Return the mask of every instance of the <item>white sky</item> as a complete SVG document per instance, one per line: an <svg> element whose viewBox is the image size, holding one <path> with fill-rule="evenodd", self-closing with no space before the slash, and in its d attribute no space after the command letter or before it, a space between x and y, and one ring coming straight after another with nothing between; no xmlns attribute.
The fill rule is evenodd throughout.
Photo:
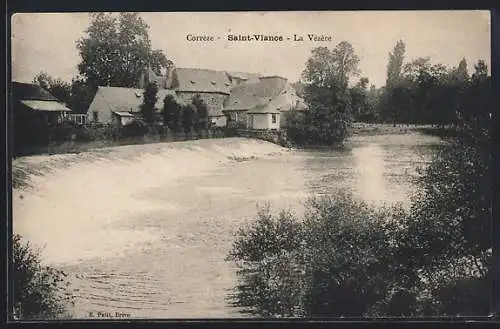
<svg viewBox="0 0 500 329"><path fill-rule="evenodd" d="M253 72L282 75L293 81L298 80L313 47L320 46L333 47L342 40L350 41L361 60L359 66L363 75L380 88L385 82L386 68L388 56L398 39L403 39L406 44L406 60L429 55L434 63L456 66L462 57L466 57L470 71L478 59L484 59L490 67L491 59L490 13L486 11L331 11L327 12L290 12L148 13L140 14L150 26L150 37L154 48L162 49L177 67L194 67L210 69ZM89 16L85 13L25 13L12 16L12 79L18 81L30 82L38 71L44 70L51 75L69 81L78 74L77 65L80 59L75 44L89 24ZM306 36L309 32L333 36L333 42L230 42L225 39L228 34L277 34L293 38L293 33ZM200 35L211 35L222 38L214 42L188 42L185 36L190 33Z"/></svg>

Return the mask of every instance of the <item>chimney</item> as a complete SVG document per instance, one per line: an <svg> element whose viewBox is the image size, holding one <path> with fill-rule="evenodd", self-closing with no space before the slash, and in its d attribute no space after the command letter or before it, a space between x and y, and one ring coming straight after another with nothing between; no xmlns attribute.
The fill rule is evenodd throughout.
<svg viewBox="0 0 500 329"><path fill-rule="evenodd" d="M167 66L165 76L165 88L167 89L171 89L173 86L173 80L175 68L174 64L169 66Z"/></svg>
<svg viewBox="0 0 500 329"><path fill-rule="evenodd" d="M287 78L282 77L277 75L272 75L274 76L265 76L259 77L260 83L261 84L263 85L265 90L270 91L281 91L286 87L287 83Z"/></svg>

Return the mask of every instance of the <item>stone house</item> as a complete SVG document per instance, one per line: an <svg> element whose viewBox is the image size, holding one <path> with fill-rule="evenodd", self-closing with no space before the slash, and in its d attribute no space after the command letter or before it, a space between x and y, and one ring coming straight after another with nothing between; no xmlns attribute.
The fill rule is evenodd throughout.
<svg viewBox="0 0 500 329"><path fill-rule="evenodd" d="M307 108L304 102L296 93L293 87L288 83L287 79L279 76L260 76L257 82L241 84L233 87L231 90L230 96L226 102L223 112L241 128L250 129L273 129L278 130L286 124L286 116L293 111L305 111Z"/></svg>
<svg viewBox="0 0 500 329"><path fill-rule="evenodd" d="M226 116L223 112L224 105L229 97L232 86L258 81L259 74L239 72L223 71L193 68L181 68L171 67L166 70L165 75L158 75L149 68L145 69L138 82L137 87L142 90L148 82L152 82L156 83L160 89L166 89L174 91L176 100L180 104L189 104L197 94L204 101L207 106L209 119L213 125L221 127L226 125Z"/></svg>
<svg viewBox="0 0 500 329"><path fill-rule="evenodd" d="M140 111L140 106L143 102L143 90L134 88L110 87L106 87L100 86L98 89L94 98L89 107L88 111L90 119L89 122L108 124L123 125L131 121L133 115L137 115ZM163 107L163 100L168 95L175 95L175 91L164 89L159 89L157 96L158 98L155 106L158 116Z"/></svg>

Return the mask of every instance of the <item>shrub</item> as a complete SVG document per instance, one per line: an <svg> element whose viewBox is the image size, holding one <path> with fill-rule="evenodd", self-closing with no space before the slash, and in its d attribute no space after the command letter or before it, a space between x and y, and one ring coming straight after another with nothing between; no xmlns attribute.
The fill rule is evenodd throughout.
<svg viewBox="0 0 500 329"><path fill-rule="evenodd" d="M23 320L38 319L48 319L60 317L67 315L67 307L73 303L73 296L68 290L69 282L64 278L67 276L64 272L51 267L42 265L40 259L40 252L36 250L28 243L23 242L19 235L13 235L13 270L12 274L13 296L13 314L14 318Z"/></svg>
<svg viewBox="0 0 500 329"><path fill-rule="evenodd" d="M132 137L143 137L149 132L149 128L147 124L143 121L142 120L134 119L134 120L127 124L123 126L122 131L122 135L127 138Z"/></svg>
<svg viewBox="0 0 500 329"><path fill-rule="evenodd" d="M393 287L397 290L401 284L401 273L412 269L400 269L394 257L398 246L399 229L396 224L406 213L400 208L376 210L346 194L333 197L309 200L304 220L302 221L289 212L282 212L277 218L273 218L268 209L261 210L254 225L241 229L230 253L228 259L236 261L240 269L239 274L241 280L233 297L234 303L250 313L275 317L363 315L369 312L376 302L387 297L387 292ZM411 313L408 307L400 313Z"/></svg>

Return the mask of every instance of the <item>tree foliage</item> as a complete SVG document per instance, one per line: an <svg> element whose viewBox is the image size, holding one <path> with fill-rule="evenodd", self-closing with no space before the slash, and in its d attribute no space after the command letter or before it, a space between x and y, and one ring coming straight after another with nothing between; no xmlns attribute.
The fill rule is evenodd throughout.
<svg viewBox="0 0 500 329"><path fill-rule="evenodd" d="M302 81L304 97L310 109L304 117L302 122L288 128L290 137L298 144L311 144L330 145L342 142L347 133L347 129L352 119L350 94L348 88L350 78L359 74L358 66L359 59L350 43L342 41L332 50L325 47L318 47L312 50L311 56L306 63L306 67L302 74Z"/></svg>
<svg viewBox="0 0 500 329"><path fill-rule="evenodd" d="M167 95L164 99L164 105L162 113L164 126L167 126L171 131L178 132L179 130L177 117L179 116L180 106L176 101L174 95Z"/></svg>
<svg viewBox="0 0 500 329"><path fill-rule="evenodd" d="M66 273L57 269L47 266L43 266L40 259L40 252L32 247L29 243L23 241L19 235L15 234L13 237L13 270L12 274L13 296L13 314L14 318L23 320L46 319L53 319L67 316L68 308L73 302L73 296L69 288L69 282L66 278Z"/></svg>
<svg viewBox="0 0 500 329"><path fill-rule="evenodd" d="M192 101L192 105L196 108L197 117L197 121L195 124L195 129L199 132L208 129L208 124L209 120L208 115L208 108L205 102L198 93L193 97Z"/></svg>
<svg viewBox="0 0 500 329"><path fill-rule="evenodd" d="M157 98L158 91L158 87L156 83L148 83L145 87L143 94L143 102L140 107L142 116L144 120L147 124L152 125L155 121L156 108L155 108L158 97Z"/></svg>
<svg viewBox="0 0 500 329"><path fill-rule="evenodd" d="M37 73L33 79L33 83L37 84L44 89L48 91L55 97L62 102L68 105L71 103L72 85L66 82L59 78L54 78L44 71L40 71L42 72Z"/></svg>
<svg viewBox="0 0 500 329"><path fill-rule="evenodd" d="M91 87L82 77L74 77L70 83L67 82L59 78L56 78L44 71L40 71L33 79L33 83L37 84L49 92L76 113L86 113L92 101L96 91L96 89Z"/></svg>
<svg viewBox="0 0 500 329"><path fill-rule="evenodd" d="M483 60L479 60L474 67L475 72L469 77L466 60L462 58L457 67L449 68L441 64L432 63L430 57L423 57L404 63L404 44L398 41L393 52L389 56L386 85L378 103L378 111L384 121L394 123L431 124L441 126L453 124L458 124L460 120L485 120L491 111L491 89L487 66Z"/></svg>
<svg viewBox="0 0 500 329"><path fill-rule="evenodd" d="M185 134L187 134L191 133L196 121L197 115L196 111L196 107L192 104L188 104L183 107L182 116L182 123Z"/></svg>
<svg viewBox="0 0 500 329"><path fill-rule="evenodd" d="M91 86L135 87L142 71L147 65L157 72L171 64L161 50L153 50L151 44L148 33L149 27L138 13L119 13L119 14L99 13L91 14L91 22L89 28L85 31L86 35L77 41L77 46L81 59L78 68L81 75L85 77Z"/></svg>

